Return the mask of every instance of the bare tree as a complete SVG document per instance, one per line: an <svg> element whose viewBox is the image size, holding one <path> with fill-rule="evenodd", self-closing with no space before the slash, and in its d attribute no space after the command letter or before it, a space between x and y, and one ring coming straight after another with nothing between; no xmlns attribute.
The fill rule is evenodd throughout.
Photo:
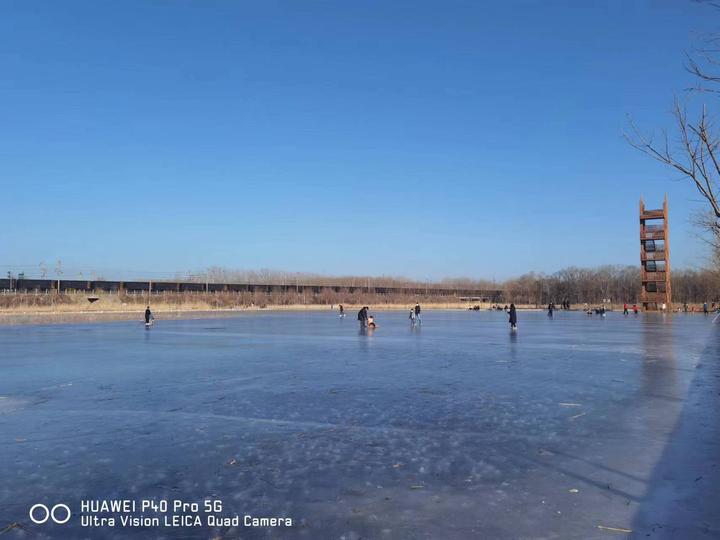
<svg viewBox="0 0 720 540"><path fill-rule="evenodd" d="M657 161L669 166L693 183L707 204L696 220L697 224L710 233L709 241L714 249L715 256L720 256L720 135L708 111L708 104L704 103L691 119L684 104L676 97L673 110L676 136L672 142L665 131L660 140L642 133L632 121L630 121L630 133L625 133L625 138L631 145ZM696 78L697 85L687 90L697 93L720 94L720 35L711 35L702 41L703 46L687 56L686 70ZM720 3L704 0L696 0L697 3L703 3L715 8L720 8Z"/></svg>
<svg viewBox="0 0 720 540"><path fill-rule="evenodd" d="M630 144L652 158L673 168L691 181L707 203L707 209L697 217L697 223L711 234L711 243L715 250L720 250L720 138L707 112L707 107L703 106L696 120L690 121L685 107L676 98L673 113L680 142L671 145L667 133L663 132L662 140L658 142L651 136L646 136L630 121L632 133L624 135Z"/></svg>

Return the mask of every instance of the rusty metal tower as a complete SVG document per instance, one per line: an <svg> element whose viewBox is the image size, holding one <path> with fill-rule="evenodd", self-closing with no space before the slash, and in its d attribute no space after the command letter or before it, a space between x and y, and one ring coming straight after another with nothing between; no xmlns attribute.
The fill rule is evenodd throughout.
<svg viewBox="0 0 720 540"><path fill-rule="evenodd" d="M642 305L645 310L660 310L664 304L668 310L672 310L671 303L670 260L669 239L668 204L667 195L665 196L662 209L649 210L645 208L644 201L640 198L640 209L641 279L642 283L641 298Z"/></svg>

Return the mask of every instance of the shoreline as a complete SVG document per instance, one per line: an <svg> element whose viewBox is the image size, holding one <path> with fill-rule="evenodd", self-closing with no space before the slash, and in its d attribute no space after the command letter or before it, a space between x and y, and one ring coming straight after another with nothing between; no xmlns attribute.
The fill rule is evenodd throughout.
<svg viewBox="0 0 720 540"><path fill-rule="evenodd" d="M20 307L8 309L0 309L0 326L88 323L97 323L127 321L143 321L144 307L133 309L124 306L120 309L80 309L74 305L64 305L57 309ZM338 304L292 304L288 305L275 305L226 308L189 307L180 310L165 306L153 308L153 313L158 320L182 320L226 318L247 314L282 312L329 312L338 313ZM471 306L480 305L480 311L491 310L492 303L471 304L455 302L421 303L423 310L471 311ZM372 311L408 311L412 306L408 304L381 303L370 306ZM354 318L356 311L362 307L360 304L343 304L348 317ZM518 311L545 311L545 308L540 308L533 305L517 305ZM584 309L572 308L570 312L582 312ZM608 312L619 311L613 307L608 307ZM696 311L685 314L704 314Z"/></svg>
<svg viewBox="0 0 720 540"><path fill-rule="evenodd" d="M70 306L62 306L66 309L34 309L20 308L0 310L0 326L43 324L64 324L78 322L109 322L134 320L143 321L144 306L137 309L74 309ZM170 309L162 307L153 309L153 313L158 320L187 320L207 318L223 318L246 314L281 312L338 312L337 305L310 304L295 304L291 305L272 305L263 307ZM469 305L457 303L422 303L423 309L468 311ZM378 311L408 311L412 306L404 304L376 304L371 309ZM354 314L362 305L344 304L348 317ZM481 310L488 310L490 305L481 305Z"/></svg>

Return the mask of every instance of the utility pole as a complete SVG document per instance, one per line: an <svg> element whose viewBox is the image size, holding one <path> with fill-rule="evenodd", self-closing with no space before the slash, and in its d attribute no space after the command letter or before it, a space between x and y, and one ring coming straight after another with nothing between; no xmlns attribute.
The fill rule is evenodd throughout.
<svg viewBox="0 0 720 540"><path fill-rule="evenodd" d="M60 289L61 285L60 286L62 271L62 263L60 259L58 259L56 265L55 270L57 277L57 290L58 294L60 293Z"/></svg>

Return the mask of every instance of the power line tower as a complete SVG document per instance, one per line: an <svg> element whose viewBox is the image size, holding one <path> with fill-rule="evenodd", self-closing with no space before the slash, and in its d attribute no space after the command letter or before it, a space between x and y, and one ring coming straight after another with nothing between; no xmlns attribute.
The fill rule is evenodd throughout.
<svg viewBox="0 0 720 540"><path fill-rule="evenodd" d="M641 279L642 283L641 298L642 305L645 310L659 310L665 305L667 309L671 309L671 297L670 262L669 237L668 206L667 195L665 195L662 209L647 210L641 197L640 202L640 209Z"/></svg>

